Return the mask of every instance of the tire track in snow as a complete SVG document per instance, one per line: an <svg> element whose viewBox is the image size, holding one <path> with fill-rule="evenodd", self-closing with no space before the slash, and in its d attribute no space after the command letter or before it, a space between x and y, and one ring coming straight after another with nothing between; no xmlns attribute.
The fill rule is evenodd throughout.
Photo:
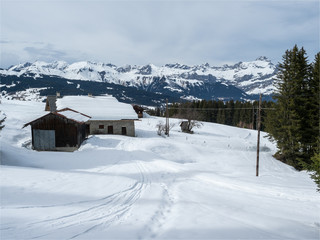
<svg viewBox="0 0 320 240"><path fill-rule="evenodd" d="M49 229L44 231L43 234L33 234L32 239L36 239L45 237L54 236L56 232L63 231L68 232L69 236L68 239L75 239L84 235L100 227L104 229L115 223L124 221L126 216L129 212L134 204L140 197L142 192L150 183L145 174L146 170L141 162L136 162L136 168L141 178L135 182L132 186L124 190L105 197L100 199L70 203L64 205L38 206L39 207L69 206L80 207L83 209L78 211L57 217L27 224L18 228L2 228L1 230L23 233L37 232L37 229ZM79 232L79 228L83 228L85 226L85 230ZM82 207L78 205L86 205Z"/></svg>

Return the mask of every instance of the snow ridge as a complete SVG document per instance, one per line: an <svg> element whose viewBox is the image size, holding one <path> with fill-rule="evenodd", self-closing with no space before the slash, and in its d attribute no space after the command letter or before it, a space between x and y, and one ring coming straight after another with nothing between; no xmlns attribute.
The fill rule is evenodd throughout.
<svg viewBox="0 0 320 240"><path fill-rule="evenodd" d="M39 61L15 65L5 70L0 70L0 74L4 75L27 76L31 76L35 78L41 78L41 76L56 76L67 79L104 82L119 84L125 86L134 87L145 90L149 89L155 83L157 79L162 79L172 88L168 89L173 92L178 90L175 86L185 89L192 87L204 85L208 82L219 82L237 87L249 95L261 93L268 95L272 94L274 89L273 84L273 78L276 73L276 67L267 57L258 57L255 61L245 62L240 62L233 65L225 65L221 67L210 66L208 63L200 65L188 66L177 63L173 64L166 64L160 67L152 64L142 66L132 65L128 65L117 67L117 65L85 61L69 64L63 61L57 61L50 63Z"/></svg>

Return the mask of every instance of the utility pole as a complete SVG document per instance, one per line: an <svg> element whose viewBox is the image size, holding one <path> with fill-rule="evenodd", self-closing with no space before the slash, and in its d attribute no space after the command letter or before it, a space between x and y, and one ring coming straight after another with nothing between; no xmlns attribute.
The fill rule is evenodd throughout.
<svg viewBox="0 0 320 240"><path fill-rule="evenodd" d="M254 109L254 105L253 103L252 114L252 129L254 129L254 124L255 114Z"/></svg>
<svg viewBox="0 0 320 240"><path fill-rule="evenodd" d="M256 176L259 176L259 157L260 141L260 135L261 119L261 108L262 94L260 94L259 101L258 118L258 127L257 131L258 129L257 145L257 153L256 170Z"/></svg>
<svg viewBox="0 0 320 240"><path fill-rule="evenodd" d="M165 133L168 137L169 135L169 119L168 104L168 99L166 99L166 120Z"/></svg>

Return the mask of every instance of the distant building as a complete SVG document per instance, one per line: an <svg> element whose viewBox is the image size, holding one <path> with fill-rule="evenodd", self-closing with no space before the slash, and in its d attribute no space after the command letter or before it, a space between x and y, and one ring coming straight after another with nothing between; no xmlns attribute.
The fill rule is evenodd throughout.
<svg viewBox="0 0 320 240"><path fill-rule="evenodd" d="M89 134L89 127L86 123L91 117L68 108L58 111L49 113L43 116L24 125L23 127L30 125L31 127L32 139L32 143L33 149L41 151L73 151L79 148L81 144L84 140Z"/></svg>
<svg viewBox="0 0 320 240"><path fill-rule="evenodd" d="M144 108L140 106L136 105L133 105L133 109L134 109L138 116L138 118L143 118L143 116Z"/></svg>
<svg viewBox="0 0 320 240"><path fill-rule="evenodd" d="M181 131L184 132L189 132L189 125L188 121L183 121L180 123Z"/></svg>

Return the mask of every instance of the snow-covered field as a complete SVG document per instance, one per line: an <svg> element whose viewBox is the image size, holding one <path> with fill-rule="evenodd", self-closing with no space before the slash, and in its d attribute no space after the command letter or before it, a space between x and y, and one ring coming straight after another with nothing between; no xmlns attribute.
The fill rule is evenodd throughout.
<svg viewBox="0 0 320 240"><path fill-rule="evenodd" d="M256 147L256 131L206 123L192 135L180 133L177 120L170 120L177 124L170 133L170 137L161 137L156 134L156 125L162 118L146 118L136 122L136 138L111 135L90 136L77 151L72 153L56 152L38 152L30 149L31 132L29 127L22 129L22 125L44 114L44 103L3 100L0 106L7 116L5 127L1 132L1 164L0 168L1 206L1 239L300 239L319 239L320 221L320 194L316 192L316 187L307 172L297 172L292 168L274 159L272 155L276 150L274 145L265 138L261 138L260 177L255 177Z"/></svg>

